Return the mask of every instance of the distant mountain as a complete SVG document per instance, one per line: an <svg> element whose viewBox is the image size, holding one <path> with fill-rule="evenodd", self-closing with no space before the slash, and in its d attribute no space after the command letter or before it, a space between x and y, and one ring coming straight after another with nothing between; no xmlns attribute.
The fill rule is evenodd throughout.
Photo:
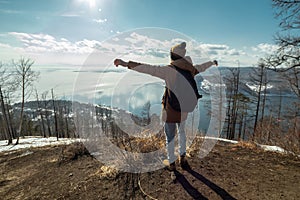
<svg viewBox="0 0 300 200"><path fill-rule="evenodd" d="M289 83L285 77L283 73L272 71L274 70L267 70L267 87L261 89L266 90L267 95L282 96L295 96L295 95L291 88ZM257 95L258 87L258 83L255 83L254 78L258 79L257 74L256 76L255 70L260 70L256 67L240 67L240 78L239 83L240 81L239 87L240 93L247 95ZM219 69L224 82L226 82L226 79L232 79L232 74L231 70L237 70L237 68L227 67L220 67ZM204 78L197 78L200 89L205 93L209 94L209 87L214 85ZM210 76L209 71L204 73L205 76ZM292 73L291 71L287 73Z"/></svg>

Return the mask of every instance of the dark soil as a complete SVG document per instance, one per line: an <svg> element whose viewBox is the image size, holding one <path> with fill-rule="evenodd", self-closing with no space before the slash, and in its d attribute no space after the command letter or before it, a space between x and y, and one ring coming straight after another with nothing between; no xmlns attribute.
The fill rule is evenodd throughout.
<svg viewBox="0 0 300 200"><path fill-rule="evenodd" d="M67 155L67 146L56 146L28 149L8 154L0 153L0 199L52 199L149 199L153 198L160 199L235 199L300 199L300 161L298 157L262 151L262 150L244 145L238 145L218 144L203 160L194 155L188 159L191 169L187 171L182 170L177 164L176 181L172 181L169 171L163 169L143 174L113 173L104 174L105 170L100 162L93 158L83 149Z"/></svg>

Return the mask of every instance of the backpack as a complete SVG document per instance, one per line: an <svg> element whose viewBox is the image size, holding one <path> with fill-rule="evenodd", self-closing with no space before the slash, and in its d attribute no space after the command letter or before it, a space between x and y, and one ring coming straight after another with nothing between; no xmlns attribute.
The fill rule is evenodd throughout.
<svg viewBox="0 0 300 200"><path fill-rule="evenodd" d="M196 105L197 107L198 99L202 97L203 96L198 93L198 90L196 82L193 76L189 71L181 69L175 66L169 66L171 67L177 71L176 77L175 84L169 88L165 87L165 93L163 99L163 103L165 108L166 106L166 102L168 102L171 107L176 111L181 112L191 112L195 109Z"/></svg>

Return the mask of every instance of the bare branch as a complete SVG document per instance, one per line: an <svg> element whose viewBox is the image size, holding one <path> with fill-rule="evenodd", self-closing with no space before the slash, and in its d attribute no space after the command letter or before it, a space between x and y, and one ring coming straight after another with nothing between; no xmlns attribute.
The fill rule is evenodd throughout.
<svg viewBox="0 0 300 200"><path fill-rule="evenodd" d="M20 116L20 122L18 130L18 135L16 143L17 145L19 141L19 137L22 133L22 129L23 117L25 98L27 94L27 97L29 93L28 92L29 87L38 79L40 73L32 71L32 66L34 63L35 62L30 59L20 58L17 62L13 61L13 63L15 67L16 72L15 76L17 84L18 84L20 89L21 89L22 98L22 102Z"/></svg>
<svg viewBox="0 0 300 200"><path fill-rule="evenodd" d="M276 11L276 18L281 18L280 28L281 26L283 29L284 30L299 29L300 27L299 21L300 17L300 1L298 0L273 0L273 6Z"/></svg>

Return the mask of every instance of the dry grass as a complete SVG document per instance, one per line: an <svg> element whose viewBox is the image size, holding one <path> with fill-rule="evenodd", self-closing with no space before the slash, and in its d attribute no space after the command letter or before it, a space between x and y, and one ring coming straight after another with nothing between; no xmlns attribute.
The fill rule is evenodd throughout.
<svg viewBox="0 0 300 200"><path fill-rule="evenodd" d="M254 142L250 141L240 141L236 144L231 145L234 147L238 147L245 148L253 150L258 148L258 147Z"/></svg>
<svg viewBox="0 0 300 200"><path fill-rule="evenodd" d="M142 132L140 137L129 137L129 136L124 134L124 135L118 138L112 139L112 143L113 143L121 149L131 152L140 153L147 153L155 151L164 148L165 144L165 137L163 133L161 132L150 137L142 137L145 133L146 132ZM149 132L147 132L147 135L149 135Z"/></svg>
<svg viewBox="0 0 300 200"><path fill-rule="evenodd" d="M92 175L98 176L102 179L107 179L112 180L116 178L118 176L119 172L116 168L111 167L103 165L104 166L101 166L99 170L98 170Z"/></svg>
<svg viewBox="0 0 300 200"><path fill-rule="evenodd" d="M197 136L196 136L193 141L191 145L187 148L187 154L189 157L193 157L193 156L198 154L200 150L201 144L202 144L204 140L203 137Z"/></svg>
<svg viewBox="0 0 300 200"><path fill-rule="evenodd" d="M58 160L60 165L63 162L67 162L73 160L75 160L80 157L85 155L90 156L90 154L88 150L86 148L83 143L79 142L75 142L67 146L63 146Z"/></svg>
<svg viewBox="0 0 300 200"><path fill-rule="evenodd" d="M288 129L281 126L281 124L271 119L269 119L260 123L255 134L255 136L252 140L260 144L273 145L281 147L285 150L290 151L296 154L300 154L300 129L298 123L298 122L291 120L290 124L292 125ZM300 120L298 119L294 119L298 121Z"/></svg>

